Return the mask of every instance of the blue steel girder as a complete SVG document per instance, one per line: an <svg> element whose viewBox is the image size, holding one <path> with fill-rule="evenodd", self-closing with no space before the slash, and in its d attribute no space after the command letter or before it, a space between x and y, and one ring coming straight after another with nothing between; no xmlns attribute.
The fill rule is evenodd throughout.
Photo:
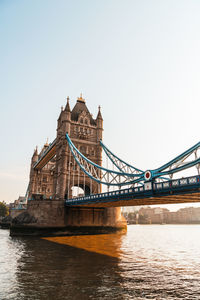
<svg viewBox="0 0 200 300"><path fill-rule="evenodd" d="M200 148L200 142L199 142L172 160L158 168L153 170L151 170L152 178L157 178L163 176L169 175L171 179L175 173L188 169L195 166L197 169L199 175L200 165L200 157L197 152ZM190 161L187 160L190 159Z"/></svg>
<svg viewBox="0 0 200 300"><path fill-rule="evenodd" d="M79 166L89 177L97 182L110 186L117 186L132 185L136 183L140 184L146 181L154 181L157 179L164 181L169 180L165 176L173 177L173 174L187 169L196 166L199 174L200 166L200 156L197 155L197 152L200 148L200 142L195 145L178 156L169 162L158 168L153 170L149 170L145 172L139 169L134 167L127 163L122 160L114 154L101 142L99 142L108 157L118 170L119 171L110 170L98 165L91 161L80 152L75 146L72 142L67 133L66 137L71 151L76 161ZM186 160L194 154L194 158L191 162Z"/></svg>
<svg viewBox="0 0 200 300"><path fill-rule="evenodd" d="M100 144L102 148L107 156L116 167L122 172L124 172L132 174L139 174L143 173L144 175L144 171L141 170L127 163L121 159L112 152L104 145L102 141L100 141Z"/></svg>
<svg viewBox="0 0 200 300"><path fill-rule="evenodd" d="M28 199L29 192L30 184L29 182L26 192L24 202L27 203Z"/></svg>
<svg viewBox="0 0 200 300"><path fill-rule="evenodd" d="M93 180L101 184L103 184L109 186L118 186L131 185L140 182L145 179L144 178L144 174L143 172L139 173L135 173L133 174L120 171L110 170L101 166L98 165L90 160L81 153L75 146L72 142L67 133L66 132L66 137L69 147L74 158L76 162L84 173L88 176Z"/></svg>

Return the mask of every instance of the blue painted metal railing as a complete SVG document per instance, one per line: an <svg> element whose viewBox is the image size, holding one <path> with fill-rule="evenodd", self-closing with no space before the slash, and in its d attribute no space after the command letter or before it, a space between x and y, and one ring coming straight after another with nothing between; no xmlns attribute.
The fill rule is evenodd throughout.
<svg viewBox="0 0 200 300"><path fill-rule="evenodd" d="M143 198L160 197L169 195L172 193L173 195L191 193L200 192L200 177L199 175L193 176L185 178L178 179L165 182L156 183L148 182L141 187L131 188L118 190L116 191L90 195L83 197L79 197L65 200L65 204L67 206L81 205L109 202L113 202L121 200L141 199Z"/></svg>

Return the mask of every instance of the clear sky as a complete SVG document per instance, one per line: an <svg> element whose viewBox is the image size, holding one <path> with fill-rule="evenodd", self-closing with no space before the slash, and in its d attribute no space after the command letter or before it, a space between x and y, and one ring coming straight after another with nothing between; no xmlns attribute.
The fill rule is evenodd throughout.
<svg viewBox="0 0 200 300"><path fill-rule="evenodd" d="M20 195L24 195L28 182L30 161L35 145L42 147L48 136L50 142L56 135L56 127L61 105L65 105L66 98L69 94L71 108L75 104L77 96L82 92L90 112L96 116L100 104L104 121L104 143L120 157L141 169L153 169L168 161L200 140L199 126L200 92L200 1L168 0L139 0L60 0L56 1L46 0L0 0L0 135L1 139L0 156L0 200L13 201Z"/></svg>

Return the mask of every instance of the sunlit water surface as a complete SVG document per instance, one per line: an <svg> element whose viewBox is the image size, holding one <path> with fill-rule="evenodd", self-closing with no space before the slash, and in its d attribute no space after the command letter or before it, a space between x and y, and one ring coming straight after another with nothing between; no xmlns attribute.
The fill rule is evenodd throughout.
<svg viewBox="0 0 200 300"><path fill-rule="evenodd" d="M200 299L200 225L133 225L128 227L127 234L122 235L118 234L71 237L61 237L45 239L33 238L10 238L8 230L0 230L0 299L15 299L19 300L38 299L124 299Z"/></svg>

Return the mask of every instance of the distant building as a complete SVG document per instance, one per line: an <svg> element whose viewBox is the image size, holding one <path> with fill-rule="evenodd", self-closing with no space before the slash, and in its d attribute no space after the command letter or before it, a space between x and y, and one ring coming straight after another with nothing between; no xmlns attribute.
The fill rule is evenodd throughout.
<svg viewBox="0 0 200 300"><path fill-rule="evenodd" d="M147 207L142 207L139 211L139 223L149 224L164 224L162 223L171 224L191 224L200 223L200 207L196 208L192 207L179 209L178 211L174 212L170 212L168 209L159 207L153 207L155 208Z"/></svg>
<svg viewBox="0 0 200 300"><path fill-rule="evenodd" d="M144 223L153 224L159 224L166 223L166 219L169 212L169 210L165 208L155 207L154 208L148 207L142 207L139 211L139 223L141 219Z"/></svg>
<svg viewBox="0 0 200 300"><path fill-rule="evenodd" d="M172 222L181 223L186 223L184 224L190 223L188 224L196 223L200 223L200 207L198 208L190 207L188 208L183 208L174 213L174 212L170 215L171 219L170 221Z"/></svg>
<svg viewBox="0 0 200 300"><path fill-rule="evenodd" d="M136 212L140 210L141 206L129 206L125 207L122 207L121 209L123 214L126 213Z"/></svg>
<svg viewBox="0 0 200 300"><path fill-rule="evenodd" d="M12 203L9 204L9 209L13 209L26 208L25 197L23 196L19 196L19 198Z"/></svg>

